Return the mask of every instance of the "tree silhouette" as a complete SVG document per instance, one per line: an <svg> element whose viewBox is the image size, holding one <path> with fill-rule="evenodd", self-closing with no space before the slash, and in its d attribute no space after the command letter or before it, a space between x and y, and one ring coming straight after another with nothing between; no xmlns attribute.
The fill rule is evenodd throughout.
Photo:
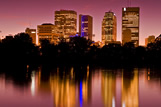
<svg viewBox="0 0 161 107"><path fill-rule="evenodd" d="M37 60L39 54L38 47L37 47L32 43L32 39L28 34L22 33L20 33L18 34L13 37L6 37L2 42L3 49L2 50L2 55L4 56L3 58L4 62L5 60L9 62L7 63L13 63L15 62L28 64L33 62Z"/></svg>

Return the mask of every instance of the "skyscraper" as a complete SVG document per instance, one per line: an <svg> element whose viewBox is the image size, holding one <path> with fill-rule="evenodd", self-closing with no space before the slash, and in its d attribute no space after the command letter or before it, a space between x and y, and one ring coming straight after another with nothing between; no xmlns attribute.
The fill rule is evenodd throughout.
<svg viewBox="0 0 161 107"><path fill-rule="evenodd" d="M37 29L38 41L39 43L38 44L40 45L40 41L44 39L46 39L50 41L52 43L53 43L57 44L59 40L59 36L57 26L54 25L49 23L45 23L41 25L39 25L38 24Z"/></svg>
<svg viewBox="0 0 161 107"><path fill-rule="evenodd" d="M116 41L117 23L115 14L113 12L109 11L110 12L106 12L102 22L102 41L104 44L108 44L109 42Z"/></svg>
<svg viewBox="0 0 161 107"><path fill-rule="evenodd" d="M28 36L29 34L32 39L33 44L36 44L36 29L34 29L26 28L25 32L26 34L27 32Z"/></svg>
<svg viewBox="0 0 161 107"><path fill-rule="evenodd" d="M75 11L71 10L61 10L59 11L55 11L55 24L58 28L58 33L65 38L67 38L72 35L75 35L77 32L77 13Z"/></svg>
<svg viewBox="0 0 161 107"><path fill-rule="evenodd" d="M139 17L140 13L140 8L138 7L130 7L126 8L122 8L122 43L125 44L126 42L134 42L135 46L139 46L139 27L140 15ZM130 36L131 40L132 41L128 41L130 40L126 38L129 38Z"/></svg>
<svg viewBox="0 0 161 107"><path fill-rule="evenodd" d="M86 38L87 39L91 40L92 42L93 30L93 18L91 16L87 15L79 15L79 32L81 36Z"/></svg>

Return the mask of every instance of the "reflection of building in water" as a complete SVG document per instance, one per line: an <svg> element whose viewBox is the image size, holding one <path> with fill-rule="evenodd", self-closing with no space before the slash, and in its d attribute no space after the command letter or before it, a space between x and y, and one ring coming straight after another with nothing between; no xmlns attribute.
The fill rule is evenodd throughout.
<svg viewBox="0 0 161 107"><path fill-rule="evenodd" d="M91 99L91 84L90 80L86 79L88 80L84 80L80 82L79 93L79 97L80 105L87 104Z"/></svg>
<svg viewBox="0 0 161 107"><path fill-rule="evenodd" d="M5 78L5 74L1 74L0 77L0 91L1 91L5 90L5 82L6 84Z"/></svg>
<svg viewBox="0 0 161 107"><path fill-rule="evenodd" d="M74 70L73 66L68 73L69 68L57 68L57 72L54 72L54 74L49 73L45 72L45 74L41 73L43 74L39 73L38 89L39 87L38 91L42 91L50 93L52 92L53 99L54 105L54 107L73 107L77 106L76 104L76 94L80 94L77 97L79 97L79 100L80 104L86 104L90 101L91 97L91 81L90 77L89 66L87 67L87 71L76 74L74 71ZM75 81L80 79L78 77L77 80L75 75L79 76L77 77L85 76L78 86L77 88ZM44 79L46 78L51 78L46 80L47 79ZM50 76L48 76L49 74ZM34 81L34 78L33 79Z"/></svg>
<svg viewBox="0 0 161 107"><path fill-rule="evenodd" d="M53 76L50 77L50 82L51 90L53 94L54 100L54 106L59 107L75 107L76 97L76 87L74 81L71 80L71 79L64 77L61 78L57 75Z"/></svg>
<svg viewBox="0 0 161 107"><path fill-rule="evenodd" d="M127 73L123 72L122 83L122 107L138 107L139 105L139 81L138 70L136 69L135 68L134 72L130 71L126 72Z"/></svg>
<svg viewBox="0 0 161 107"><path fill-rule="evenodd" d="M91 99L92 90L91 86L92 87L91 81L89 73L89 66L87 66L87 70L86 79L84 79L80 81L79 90L79 99L80 107L81 107L85 104L88 104L89 103Z"/></svg>
<svg viewBox="0 0 161 107"><path fill-rule="evenodd" d="M32 71L31 76L31 92L32 96L35 96L35 94L38 88L39 88L40 82L41 72L39 71L40 72Z"/></svg>
<svg viewBox="0 0 161 107"><path fill-rule="evenodd" d="M102 95L105 107L115 107L115 103L116 93L116 78L115 73L114 75L112 71L108 71L106 72L102 72Z"/></svg>
<svg viewBox="0 0 161 107"><path fill-rule="evenodd" d="M144 71L144 78L145 76L144 80L147 85L148 83L148 86L152 88L157 88L155 89L160 90L161 82L161 74L159 70L155 69L156 70L152 69L147 69L145 73Z"/></svg>

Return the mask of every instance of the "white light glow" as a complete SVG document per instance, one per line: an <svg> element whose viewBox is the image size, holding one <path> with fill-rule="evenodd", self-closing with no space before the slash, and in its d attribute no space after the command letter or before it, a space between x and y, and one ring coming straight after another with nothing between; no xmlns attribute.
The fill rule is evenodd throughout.
<svg viewBox="0 0 161 107"><path fill-rule="evenodd" d="M31 81L31 93L33 97L35 94L35 88L36 88L35 84L36 86L35 81L35 72L32 72L31 79L32 83Z"/></svg>
<svg viewBox="0 0 161 107"><path fill-rule="evenodd" d="M32 31L31 33L37 33L33 31Z"/></svg>
<svg viewBox="0 0 161 107"><path fill-rule="evenodd" d="M113 96L112 103L112 107L115 107L115 98Z"/></svg>
<svg viewBox="0 0 161 107"><path fill-rule="evenodd" d="M124 11L126 11L126 8L124 8Z"/></svg>

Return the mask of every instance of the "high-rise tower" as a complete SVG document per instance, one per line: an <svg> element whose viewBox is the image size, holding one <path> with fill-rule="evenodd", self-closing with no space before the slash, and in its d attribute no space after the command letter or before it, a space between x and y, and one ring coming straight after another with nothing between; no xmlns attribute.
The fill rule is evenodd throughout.
<svg viewBox="0 0 161 107"><path fill-rule="evenodd" d="M140 13L140 8L138 7L130 7L126 8L122 8L122 43L125 44L127 42L134 42L135 46L139 46L139 29Z"/></svg>
<svg viewBox="0 0 161 107"><path fill-rule="evenodd" d="M93 18L91 16L87 15L79 15L79 32L81 36L86 38L87 39L91 40L92 42L93 28Z"/></svg>
<svg viewBox="0 0 161 107"><path fill-rule="evenodd" d="M117 35L116 37L117 31L117 24L116 17L114 13L109 11L110 12L106 12L102 22L102 41L104 44L108 44L109 42L116 41L116 39Z"/></svg>
<svg viewBox="0 0 161 107"><path fill-rule="evenodd" d="M58 28L58 33L65 38L67 38L72 35L75 35L77 31L77 12L76 12L72 10L61 10L59 11L55 11L55 24Z"/></svg>

